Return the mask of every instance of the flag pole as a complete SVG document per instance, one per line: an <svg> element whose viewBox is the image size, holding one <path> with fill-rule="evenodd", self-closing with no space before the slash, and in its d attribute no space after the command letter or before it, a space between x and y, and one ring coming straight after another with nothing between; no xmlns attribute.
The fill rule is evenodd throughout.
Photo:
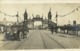
<svg viewBox="0 0 80 51"><path fill-rule="evenodd" d="M19 23L18 16L19 18L18 11L16 16L17 18L17 25Z"/></svg>

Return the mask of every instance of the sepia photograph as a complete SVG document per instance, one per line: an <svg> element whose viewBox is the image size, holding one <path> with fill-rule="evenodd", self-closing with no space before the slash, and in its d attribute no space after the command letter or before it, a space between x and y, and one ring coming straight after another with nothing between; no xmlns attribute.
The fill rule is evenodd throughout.
<svg viewBox="0 0 80 51"><path fill-rule="evenodd" d="M4 4L6 3L1 4L0 2L0 50L22 50L39 49L80 49L80 3L8 3Z"/></svg>

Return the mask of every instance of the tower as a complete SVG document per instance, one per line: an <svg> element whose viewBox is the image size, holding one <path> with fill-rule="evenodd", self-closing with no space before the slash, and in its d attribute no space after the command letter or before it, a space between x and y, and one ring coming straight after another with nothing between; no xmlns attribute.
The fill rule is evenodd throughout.
<svg viewBox="0 0 80 51"><path fill-rule="evenodd" d="M24 18L24 23L23 23L26 28L28 27L28 15L26 10L25 9Z"/></svg>
<svg viewBox="0 0 80 51"><path fill-rule="evenodd" d="M24 18L24 22L27 23L28 17L27 11L25 9Z"/></svg>
<svg viewBox="0 0 80 51"><path fill-rule="evenodd" d="M49 26L49 22L50 22L52 17L51 8L50 9L48 13L48 28Z"/></svg>
<svg viewBox="0 0 80 51"><path fill-rule="evenodd" d="M48 19L51 20L52 16L51 9L51 7L48 13Z"/></svg>

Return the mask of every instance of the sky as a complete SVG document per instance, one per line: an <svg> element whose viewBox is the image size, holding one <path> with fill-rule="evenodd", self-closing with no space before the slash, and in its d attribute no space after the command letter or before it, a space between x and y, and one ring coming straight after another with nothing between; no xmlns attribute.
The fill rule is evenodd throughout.
<svg viewBox="0 0 80 51"><path fill-rule="evenodd" d="M80 0L0 0L0 3L80 3Z"/></svg>
<svg viewBox="0 0 80 51"><path fill-rule="evenodd" d="M52 19L50 19L54 22L56 22L55 19L56 21L55 17L56 15L56 11L58 15L64 15L70 12L75 9L79 6L80 6L80 4L76 3L26 3L28 4L22 3L2 3L4 4L0 4L0 11L1 11L7 14L12 15L16 15L18 11L19 15L19 17L22 19L19 21L23 20L23 15L25 11L26 10L28 14L28 18L32 18L32 14L34 14L34 16L38 15L42 16L43 14L43 18L47 18L48 14L48 13L51 7ZM58 24L61 25L68 24L70 20L70 24L72 24L75 19L77 22L77 24L80 24L80 7L79 10L74 12L75 13L72 13L64 17L58 17ZM16 20L16 17L5 16L4 14L0 13L0 21L1 21L5 20L3 19L6 18L6 21L11 21L16 22L17 18Z"/></svg>

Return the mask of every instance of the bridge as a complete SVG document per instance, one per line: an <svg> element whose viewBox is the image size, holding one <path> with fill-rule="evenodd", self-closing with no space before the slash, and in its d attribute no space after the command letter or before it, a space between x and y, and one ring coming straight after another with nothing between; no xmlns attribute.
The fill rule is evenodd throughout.
<svg viewBox="0 0 80 51"><path fill-rule="evenodd" d="M41 26L42 29L47 28L48 28L48 19L42 19L44 18L39 16L41 15L37 15L31 19L28 19L28 26L29 28L34 28L34 22L37 21L41 21L42 25ZM49 21L49 24L53 25L53 26L57 24L51 21ZM30 26L31 26L32 27L30 27Z"/></svg>
<svg viewBox="0 0 80 51"><path fill-rule="evenodd" d="M57 14L56 17L56 23L52 22L51 19L52 18L51 9L48 13L48 19L43 19L43 15L42 17L39 15L33 16L33 18L31 19L27 19L28 17L28 15L26 11L25 10L24 17L24 21L19 23L20 24L24 23L22 22L26 23L25 26L28 26L29 30L29 33L27 34L27 38L23 39L22 41L18 41L16 40L11 36L10 35L10 34L1 33L0 35L1 39L0 37L0 42L1 46L0 44L0 49L7 49L12 50L16 49L14 50L23 49L65 49L70 48L68 49L72 48L70 49L75 48L80 48L80 25L77 25L75 21L74 22L73 24L75 25L72 25L68 24L70 25L65 25L61 26L57 25ZM39 29L35 29L35 24L34 26L35 21L41 21L42 24L39 26L36 27ZM51 31L52 31L54 32L52 33ZM50 29L54 29L52 30Z"/></svg>

